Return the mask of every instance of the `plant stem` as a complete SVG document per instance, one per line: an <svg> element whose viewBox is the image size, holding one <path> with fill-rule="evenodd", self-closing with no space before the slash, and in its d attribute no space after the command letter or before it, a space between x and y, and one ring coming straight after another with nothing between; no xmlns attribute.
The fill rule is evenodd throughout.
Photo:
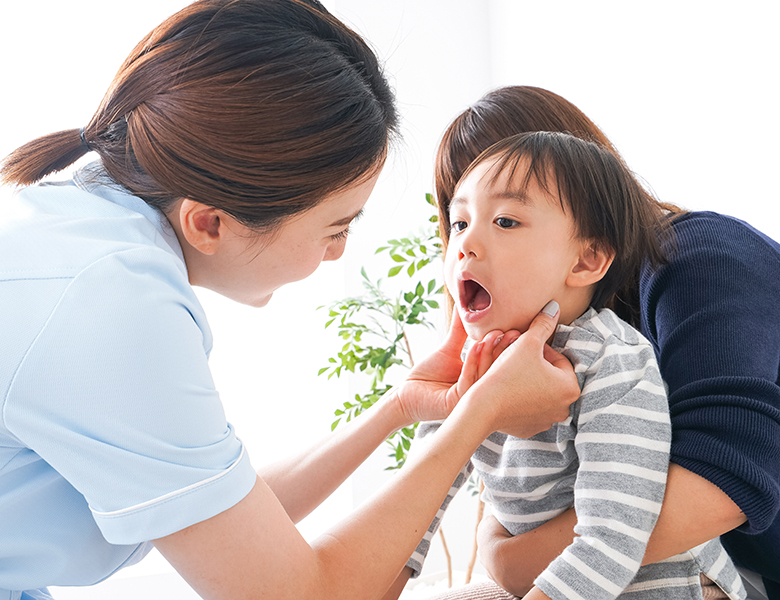
<svg viewBox="0 0 780 600"><path fill-rule="evenodd" d="M414 366L414 361L412 357L411 350L408 338L406 332L404 331L402 335L403 335L403 339L405 344L411 367L412 369Z"/></svg>
<svg viewBox="0 0 780 600"><path fill-rule="evenodd" d="M438 531L441 538L442 543L447 563L448 583L448 587L451 588L453 584L452 565L451 555L450 555L444 534L443 527L440 526Z"/></svg>
<svg viewBox="0 0 780 600"><path fill-rule="evenodd" d="M479 487L477 517L474 533L474 539L471 557L467 569L465 579L466 584L470 583L473 570L476 561L478 548L477 539L477 530L484 514L484 503L481 499L481 495L484 490L484 483L480 478Z"/></svg>

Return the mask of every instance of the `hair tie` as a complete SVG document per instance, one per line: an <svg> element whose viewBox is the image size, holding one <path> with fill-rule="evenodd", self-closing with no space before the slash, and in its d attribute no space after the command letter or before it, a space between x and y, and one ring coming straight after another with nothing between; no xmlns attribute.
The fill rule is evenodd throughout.
<svg viewBox="0 0 780 600"><path fill-rule="evenodd" d="M83 127L79 130L79 134L82 145L87 151L92 151L92 149L85 136L85 128Z"/></svg>

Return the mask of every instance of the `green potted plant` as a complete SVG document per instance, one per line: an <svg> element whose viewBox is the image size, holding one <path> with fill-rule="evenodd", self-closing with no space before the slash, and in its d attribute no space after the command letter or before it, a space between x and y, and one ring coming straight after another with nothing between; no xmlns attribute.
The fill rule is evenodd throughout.
<svg viewBox="0 0 780 600"><path fill-rule="evenodd" d="M335 301L325 308L329 309L325 328L334 327L343 344L337 354L328 359L328 365L319 370L320 375L337 378L346 372L365 375L366 390L336 409L331 429L335 429L342 421L350 421L375 404L393 385L386 380L387 371L409 370L415 365L409 335L410 328L434 328L430 311L438 309L443 291L442 284L439 280L440 268L431 275L430 265L440 266L442 246L438 228L438 216L433 214L426 227L419 234L391 240L375 250L375 254L387 254L392 265L386 274L390 278L401 276L406 278L401 291L391 295L383 290L381 279L373 280L362 267L361 272L364 294ZM396 432L387 440L391 464L386 469L400 469L405 461L417 428L415 424ZM447 563L449 585L452 586L452 562L442 526L439 531ZM466 584L470 580L476 557L476 536L466 575ZM469 487L473 496L478 494L479 482L471 481ZM432 194L425 194L428 205L436 206ZM477 525L481 518L484 504L479 500Z"/></svg>

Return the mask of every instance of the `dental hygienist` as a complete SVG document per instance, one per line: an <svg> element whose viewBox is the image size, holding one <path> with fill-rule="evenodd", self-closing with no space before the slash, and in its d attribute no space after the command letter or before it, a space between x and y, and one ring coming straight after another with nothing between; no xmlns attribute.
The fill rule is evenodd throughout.
<svg viewBox="0 0 780 600"><path fill-rule="evenodd" d="M225 416L207 366L212 334L191 286L203 286L242 303L263 307L278 287L311 274L321 262L341 257L350 223L363 209L384 163L397 122L393 98L375 57L364 42L314 0L199 0L164 22L137 45L120 69L93 117L84 127L42 136L11 153L0 166L3 183L22 188L3 208L0 229L0 600L50 598L46 585L90 585L141 559L154 545L203 598L231 600L257 598L371 599L383 596L422 537L459 470L483 439L496 429L527 437L566 417L579 390L567 361L542 349L558 318L554 302L521 338L516 332L492 332L460 362L464 331L456 319L444 344L373 410L310 450L256 473L245 450ZM293 525L321 502L392 432L420 419L448 418L427 450L406 466L385 489L310 546ZM100 158L62 183L35 184L50 173L66 168L89 151Z"/></svg>

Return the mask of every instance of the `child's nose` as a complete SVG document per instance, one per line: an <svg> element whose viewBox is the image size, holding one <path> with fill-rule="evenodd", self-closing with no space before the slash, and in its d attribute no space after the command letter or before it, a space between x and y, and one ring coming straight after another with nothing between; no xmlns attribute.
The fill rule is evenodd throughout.
<svg viewBox="0 0 780 600"><path fill-rule="evenodd" d="M461 244L458 255L458 259L461 260L467 257L474 258L480 258L484 252L482 246L473 231L467 231L461 239Z"/></svg>

